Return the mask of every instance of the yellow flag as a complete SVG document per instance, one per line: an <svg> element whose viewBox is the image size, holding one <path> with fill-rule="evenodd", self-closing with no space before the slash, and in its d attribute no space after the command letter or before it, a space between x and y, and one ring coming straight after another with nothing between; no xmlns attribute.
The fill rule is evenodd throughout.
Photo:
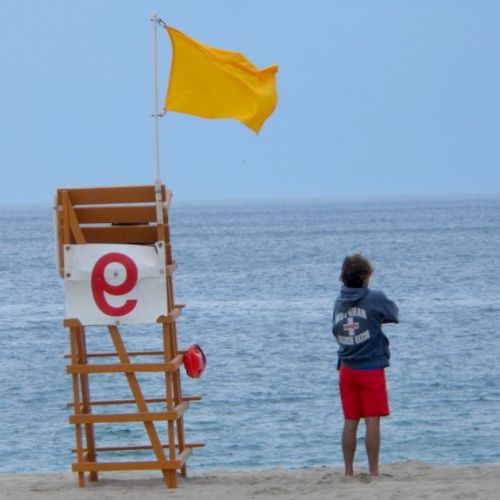
<svg viewBox="0 0 500 500"><path fill-rule="evenodd" d="M165 110L179 112L207 118L230 118L238 120L256 132L260 130L261 126L274 110L277 98L275 74L279 68L275 64L260 70L239 53L210 47L188 37L179 31L170 27L166 27L172 43L172 59L169 82L164 105Z"/></svg>

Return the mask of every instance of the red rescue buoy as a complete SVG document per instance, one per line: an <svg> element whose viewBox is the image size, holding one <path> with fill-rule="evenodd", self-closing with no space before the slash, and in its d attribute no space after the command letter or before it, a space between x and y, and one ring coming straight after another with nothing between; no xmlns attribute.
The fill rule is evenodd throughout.
<svg viewBox="0 0 500 500"><path fill-rule="evenodd" d="M200 377L204 370L206 365L206 357L203 351L199 345L193 343L185 352L183 361L184 367L188 376L192 378L196 378Z"/></svg>

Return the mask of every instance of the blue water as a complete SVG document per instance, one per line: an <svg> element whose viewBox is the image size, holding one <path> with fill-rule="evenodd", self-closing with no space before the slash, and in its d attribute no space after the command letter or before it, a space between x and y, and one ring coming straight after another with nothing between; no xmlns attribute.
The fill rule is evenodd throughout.
<svg viewBox="0 0 500 500"><path fill-rule="evenodd" d="M337 394L336 347L330 332L332 302L339 288L339 265L346 254L361 250L375 266L372 288L382 288L400 307L401 323L384 329L391 341L392 365L387 373L392 415L382 421L382 462L412 459L435 463L500 463L500 277L500 197L470 198L462 199L422 199L201 204L173 203L171 221L173 251L179 267L174 280L176 302L188 304L178 323L179 346L200 343L208 356L208 369L200 380L183 379L183 394L203 395L203 401L192 404L185 418L187 441L204 441L207 447L195 450L188 466L196 470L220 468L246 469L279 466L340 465L339 433L343 422ZM67 421L72 394L63 356L68 350L68 333L63 327L63 289L54 267L52 215L49 207L2 207L0 211L0 471L43 471L70 470L75 433ZM147 443L143 428L126 424L114 427L96 426L98 444ZM156 327L125 327L125 340L129 350L159 347L162 339ZM114 374L90 380L93 398L129 397L127 384ZM90 350L111 350L106 331L89 329ZM161 381L145 376L141 379L148 397L160 392ZM365 463L360 445L359 464Z"/></svg>

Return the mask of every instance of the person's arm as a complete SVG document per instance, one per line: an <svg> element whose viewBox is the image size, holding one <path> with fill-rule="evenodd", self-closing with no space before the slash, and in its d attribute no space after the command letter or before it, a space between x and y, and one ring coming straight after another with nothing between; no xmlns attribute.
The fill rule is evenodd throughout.
<svg viewBox="0 0 500 500"><path fill-rule="evenodd" d="M383 292L381 292L381 305L382 319L382 323L399 323L399 310L396 304L391 300L387 298Z"/></svg>

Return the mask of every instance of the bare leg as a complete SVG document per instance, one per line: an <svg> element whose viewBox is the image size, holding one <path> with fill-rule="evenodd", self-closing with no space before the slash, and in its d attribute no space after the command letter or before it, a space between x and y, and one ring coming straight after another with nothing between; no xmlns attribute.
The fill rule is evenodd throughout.
<svg viewBox="0 0 500 500"><path fill-rule="evenodd" d="M357 429L359 423L359 419L355 420L345 419L344 424L342 435L342 446L345 468L345 476L353 476L353 463L356 450Z"/></svg>
<svg viewBox="0 0 500 500"><path fill-rule="evenodd" d="M366 427L365 444L368 458L369 470L370 475L375 476L379 474L378 466L379 462L380 438L380 417L366 417L365 420Z"/></svg>

